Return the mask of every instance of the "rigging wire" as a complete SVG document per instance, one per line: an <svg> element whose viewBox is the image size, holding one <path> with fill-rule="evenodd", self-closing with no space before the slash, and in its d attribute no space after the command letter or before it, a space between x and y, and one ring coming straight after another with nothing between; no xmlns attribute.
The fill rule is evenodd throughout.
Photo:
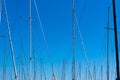
<svg viewBox="0 0 120 80"><path fill-rule="evenodd" d="M11 51L12 59L14 70L15 75L15 79L18 80L18 78L16 66L14 55L14 51L12 41L10 29L10 26L8 16L6 5L6 1L4 0L4 6L6 17L7 25L9 38Z"/></svg>
<svg viewBox="0 0 120 80"><path fill-rule="evenodd" d="M83 50L84 50L84 54L86 62L88 68L89 76L90 74L90 79L92 80L92 75L90 70L90 66L89 61L87 57L86 49L84 45L83 38L82 40L82 36L79 26L76 15L75 14L75 18L77 25L77 26L79 33L80 38Z"/></svg>
<svg viewBox="0 0 120 80"><path fill-rule="evenodd" d="M37 14L39 22L40 28L42 33L43 39L45 43L46 48L48 55L49 60L51 61L51 60L49 52L48 46L45 35L43 28L43 27L40 17L38 9L36 2L36 0L34 0L34 3ZM51 63L52 63L53 62L51 62Z"/></svg>

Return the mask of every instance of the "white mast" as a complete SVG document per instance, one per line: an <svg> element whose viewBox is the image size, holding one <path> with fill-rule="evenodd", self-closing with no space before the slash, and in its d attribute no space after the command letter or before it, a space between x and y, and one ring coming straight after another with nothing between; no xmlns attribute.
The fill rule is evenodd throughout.
<svg viewBox="0 0 120 80"><path fill-rule="evenodd" d="M72 0L72 58L73 56L72 61L72 80L76 80L75 75L75 30L74 27L75 29L74 24L74 11L75 13L74 6L74 0Z"/></svg>
<svg viewBox="0 0 120 80"><path fill-rule="evenodd" d="M32 19L31 6L31 0L29 0L29 20L30 32L30 60L29 58L30 62L30 67L29 65L30 69L30 75L29 76L30 80L32 80Z"/></svg>
<svg viewBox="0 0 120 80"><path fill-rule="evenodd" d="M14 55L14 51L12 43L11 33L10 30L10 26L8 16L6 5L6 1L4 0L4 5L6 18L8 31L9 38L11 51L12 59L14 69L15 79L16 80L18 80L18 76L16 66Z"/></svg>

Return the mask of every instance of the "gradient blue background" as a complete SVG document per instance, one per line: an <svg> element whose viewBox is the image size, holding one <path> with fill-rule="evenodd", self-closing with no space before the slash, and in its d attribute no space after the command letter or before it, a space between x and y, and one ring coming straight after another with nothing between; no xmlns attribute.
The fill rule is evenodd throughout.
<svg viewBox="0 0 120 80"><path fill-rule="evenodd" d="M51 61L54 65L55 74L57 79L58 80L60 80L58 76L59 66L60 68L60 75L61 73L63 60L65 57L66 61L66 80L70 80L71 79L72 47L72 1L70 0L36 0L42 23L46 39L48 46L49 53L47 52L39 24L34 4L32 0L32 24L33 28L32 32L33 36L33 48L35 51L36 58L37 62L37 80L39 79L40 67L40 60L42 57L43 65L45 66L45 70L47 77L48 80L50 80L52 77ZM96 67L97 78L100 74L100 68L103 64L104 80L106 79L106 30L103 28L107 27L108 10L108 6L110 6L110 27L113 28L113 23L112 4L112 0L75 0L75 13L78 19L79 24L87 54L88 59L90 64L90 69L93 76L93 66L95 61ZM29 18L28 20L29 14L29 0L6 0L6 2L11 32L13 45L15 54L15 58L17 67L17 70L19 70L19 65L20 63L18 59L23 53L24 57L24 64L27 77L29 74ZM1 15L0 34L0 35L4 35L7 37L6 39L0 38L0 77L2 76L3 62L4 44L6 44L7 60L7 76L10 77L10 75L9 75L13 70L12 61L9 43L8 36L5 14L4 6L2 5ZM81 43L78 31L76 25L75 26L75 48L76 68L76 72L78 72L78 65L81 61L82 67L82 79L85 79L86 73L86 69L87 67L83 49ZM110 31L110 80L113 80L115 77L115 58L114 39L114 35L113 31ZM118 38L120 41L120 27L119 29L120 23L120 2L119 0L115 0L116 2L117 23L118 31ZM22 53L21 44L21 39L22 37L24 49ZM77 74L76 76L78 78L79 78Z"/></svg>

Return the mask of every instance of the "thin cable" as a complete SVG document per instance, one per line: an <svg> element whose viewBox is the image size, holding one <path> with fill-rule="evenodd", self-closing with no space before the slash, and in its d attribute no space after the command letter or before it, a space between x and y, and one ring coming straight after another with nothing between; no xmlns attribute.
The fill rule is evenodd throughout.
<svg viewBox="0 0 120 80"><path fill-rule="evenodd" d="M29 57L30 55L29 59L30 63L29 68L30 72L29 75L29 79L32 80L32 12L31 8L32 10L31 5L32 1L31 3L32 0L29 0L29 21L30 33L30 52Z"/></svg>
<svg viewBox="0 0 120 80"><path fill-rule="evenodd" d="M44 32L42 23L40 17L38 9L36 2L36 0L34 0L34 3L37 14L39 22L40 27L42 34L45 44L48 55L48 58L51 60L50 58L48 46Z"/></svg>
<svg viewBox="0 0 120 80"><path fill-rule="evenodd" d="M11 33L10 30L10 26L8 16L6 5L6 1L4 0L4 6L6 17L7 25L9 38L11 51L12 56L13 68L14 66L15 79L18 80L18 78L16 66L14 55L14 51L12 43Z"/></svg>
<svg viewBox="0 0 120 80"><path fill-rule="evenodd" d="M82 37L82 36L79 26L76 15L75 14L75 18L77 25L77 27L78 29L81 42L84 52L84 57L85 55L86 63L88 68L89 76L90 74L90 79L92 80L92 75L91 74L89 61L87 57L87 55L86 51Z"/></svg>

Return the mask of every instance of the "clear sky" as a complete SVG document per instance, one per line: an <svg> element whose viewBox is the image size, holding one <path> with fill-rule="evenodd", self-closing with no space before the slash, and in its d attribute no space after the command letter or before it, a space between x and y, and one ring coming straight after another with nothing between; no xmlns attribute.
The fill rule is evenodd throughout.
<svg viewBox="0 0 120 80"><path fill-rule="evenodd" d="M50 80L52 76L51 63L51 61L54 65L55 74L58 80L60 80L58 77L58 69L60 66L60 75L61 73L63 60L65 57L66 61L66 80L72 79L71 78L71 74L72 52L72 0L36 0L40 16L48 47L49 54L48 52L47 52L45 44L39 24L35 7L33 0L32 1L32 20L33 48L35 51L36 58L37 62L37 79L39 79L40 67L40 60L42 57L43 64L45 67L45 71L48 79ZM90 64L91 73L93 74L93 66L95 61L97 72L97 78L100 73L100 66L103 65L104 79L106 79L106 47L106 30L103 28L107 27L108 10L108 6L110 6L110 27L113 28L112 0L75 0L75 13L77 17L79 25L79 26L82 36L86 50L88 59ZM11 32L13 45L15 54L15 58L18 71L20 62L18 60L23 53L24 57L25 55L24 64L26 71L26 75L28 75L29 69L29 4L29 0L6 0L6 2ZM9 77L10 70L13 70L12 61L9 43L8 36L5 14L4 6L2 4L2 10L0 11L1 15L0 14L1 19L0 30L0 35L4 35L8 38L0 38L0 72L0 76L2 76L3 62L4 43L5 45L6 43L7 61L7 74ZM78 72L78 65L81 61L82 67L82 79L85 79L86 73L85 73L87 65L86 64L86 60L84 55L84 51L82 47L78 30L75 21L75 48L76 68L76 72ZM114 39L114 35L113 31L110 31L110 63L110 75L111 80L114 79L115 73L115 58ZM118 38L120 41L120 27L119 29L120 23L120 0L115 0L116 2L117 23L118 31ZM23 45L23 49L21 49L21 39L22 37Z"/></svg>

